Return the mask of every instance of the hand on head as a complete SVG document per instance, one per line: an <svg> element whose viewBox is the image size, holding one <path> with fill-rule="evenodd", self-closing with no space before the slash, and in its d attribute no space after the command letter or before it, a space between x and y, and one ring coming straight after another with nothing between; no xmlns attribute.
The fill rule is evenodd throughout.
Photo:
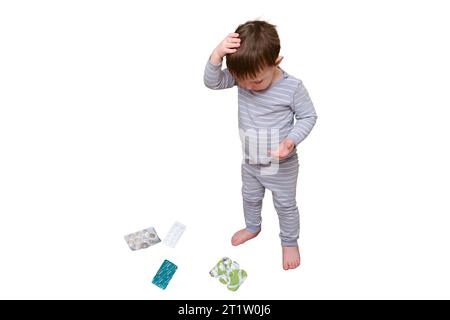
<svg viewBox="0 0 450 320"><path fill-rule="evenodd" d="M241 40L238 33L230 33L225 39L221 41L217 47L215 49L212 55L212 58L217 62L222 61L223 58L228 54L235 53L239 47L240 45Z"/></svg>

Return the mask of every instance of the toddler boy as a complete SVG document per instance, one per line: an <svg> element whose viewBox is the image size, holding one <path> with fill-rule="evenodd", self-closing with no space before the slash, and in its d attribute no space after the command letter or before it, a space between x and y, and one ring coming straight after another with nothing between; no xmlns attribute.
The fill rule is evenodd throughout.
<svg viewBox="0 0 450 320"><path fill-rule="evenodd" d="M301 80L290 75L279 67L283 57L279 56L280 42L275 26L263 21L250 21L239 26L235 33L231 33L215 48L206 65L204 76L204 82L207 87L216 90L238 86L239 126L244 158L241 168L243 205L246 228L235 233L232 238L232 244L236 246L242 244L258 235L261 229L261 211L265 189L272 191L274 206L278 214L283 258L283 266L285 270L297 268L300 264L300 255L297 241L299 237L299 214L296 202L296 189L299 165L296 150L296 146L307 137L315 124L317 116L309 95ZM226 56L227 68L222 70L222 60Z"/></svg>

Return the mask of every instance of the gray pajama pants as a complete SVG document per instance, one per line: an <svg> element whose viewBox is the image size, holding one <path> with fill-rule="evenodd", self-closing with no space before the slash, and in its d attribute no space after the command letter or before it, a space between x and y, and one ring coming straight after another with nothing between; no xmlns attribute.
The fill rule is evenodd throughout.
<svg viewBox="0 0 450 320"><path fill-rule="evenodd" d="M243 163L241 168L243 185L242 188L243 204L246 227L249 232L256 233L261 229L261 216L262 204L266 187L272 192L273 202L279 218L281 242L282 246L297 246L297 240L299 237L299 213L296 201L296 190L299 166L297 153L278 164L278 170L273 174L264 174L260 170L271 165Z"/></svg>

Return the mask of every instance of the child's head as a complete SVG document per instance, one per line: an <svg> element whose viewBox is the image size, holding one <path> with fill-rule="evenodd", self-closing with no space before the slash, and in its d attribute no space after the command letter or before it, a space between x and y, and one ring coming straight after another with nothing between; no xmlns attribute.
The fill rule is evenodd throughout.
<svg viewBox="0 0 450 320"><path fill-rule="evenodd" d="M244 87L250 90L263 90L269 87L274 79L278 65L283 57L279 57L280 47L280 41L275 26L263 21L250 21L239 26L235 32L238 33L241 40L239 49L234 53L227 55L227 66L229 71L236 79L240 86Z"/></svg>

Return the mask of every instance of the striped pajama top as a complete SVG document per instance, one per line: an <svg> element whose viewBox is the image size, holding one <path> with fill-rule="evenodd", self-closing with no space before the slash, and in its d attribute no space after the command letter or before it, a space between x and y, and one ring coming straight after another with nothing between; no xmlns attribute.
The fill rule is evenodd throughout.
<svg viewBox="0 0 450 320"><path fill-rule="evenodd" d="M251 91L239 86L237 82L227 69L222 69L222 64L217 65L213 64L208 59L204 74L204 83L208 88L216 90L238 86L239 130L243 148L244 159L256 164L266 164L272 160L268 156L268 149L276 150L280 142L286 138L292 139L296 146L308 136L315 124L317 117L314 106L302 81L290 75L280 68L283 74L282 78L263 91ZM287 158L292 156L297 152L295 148Z"/></svg>

